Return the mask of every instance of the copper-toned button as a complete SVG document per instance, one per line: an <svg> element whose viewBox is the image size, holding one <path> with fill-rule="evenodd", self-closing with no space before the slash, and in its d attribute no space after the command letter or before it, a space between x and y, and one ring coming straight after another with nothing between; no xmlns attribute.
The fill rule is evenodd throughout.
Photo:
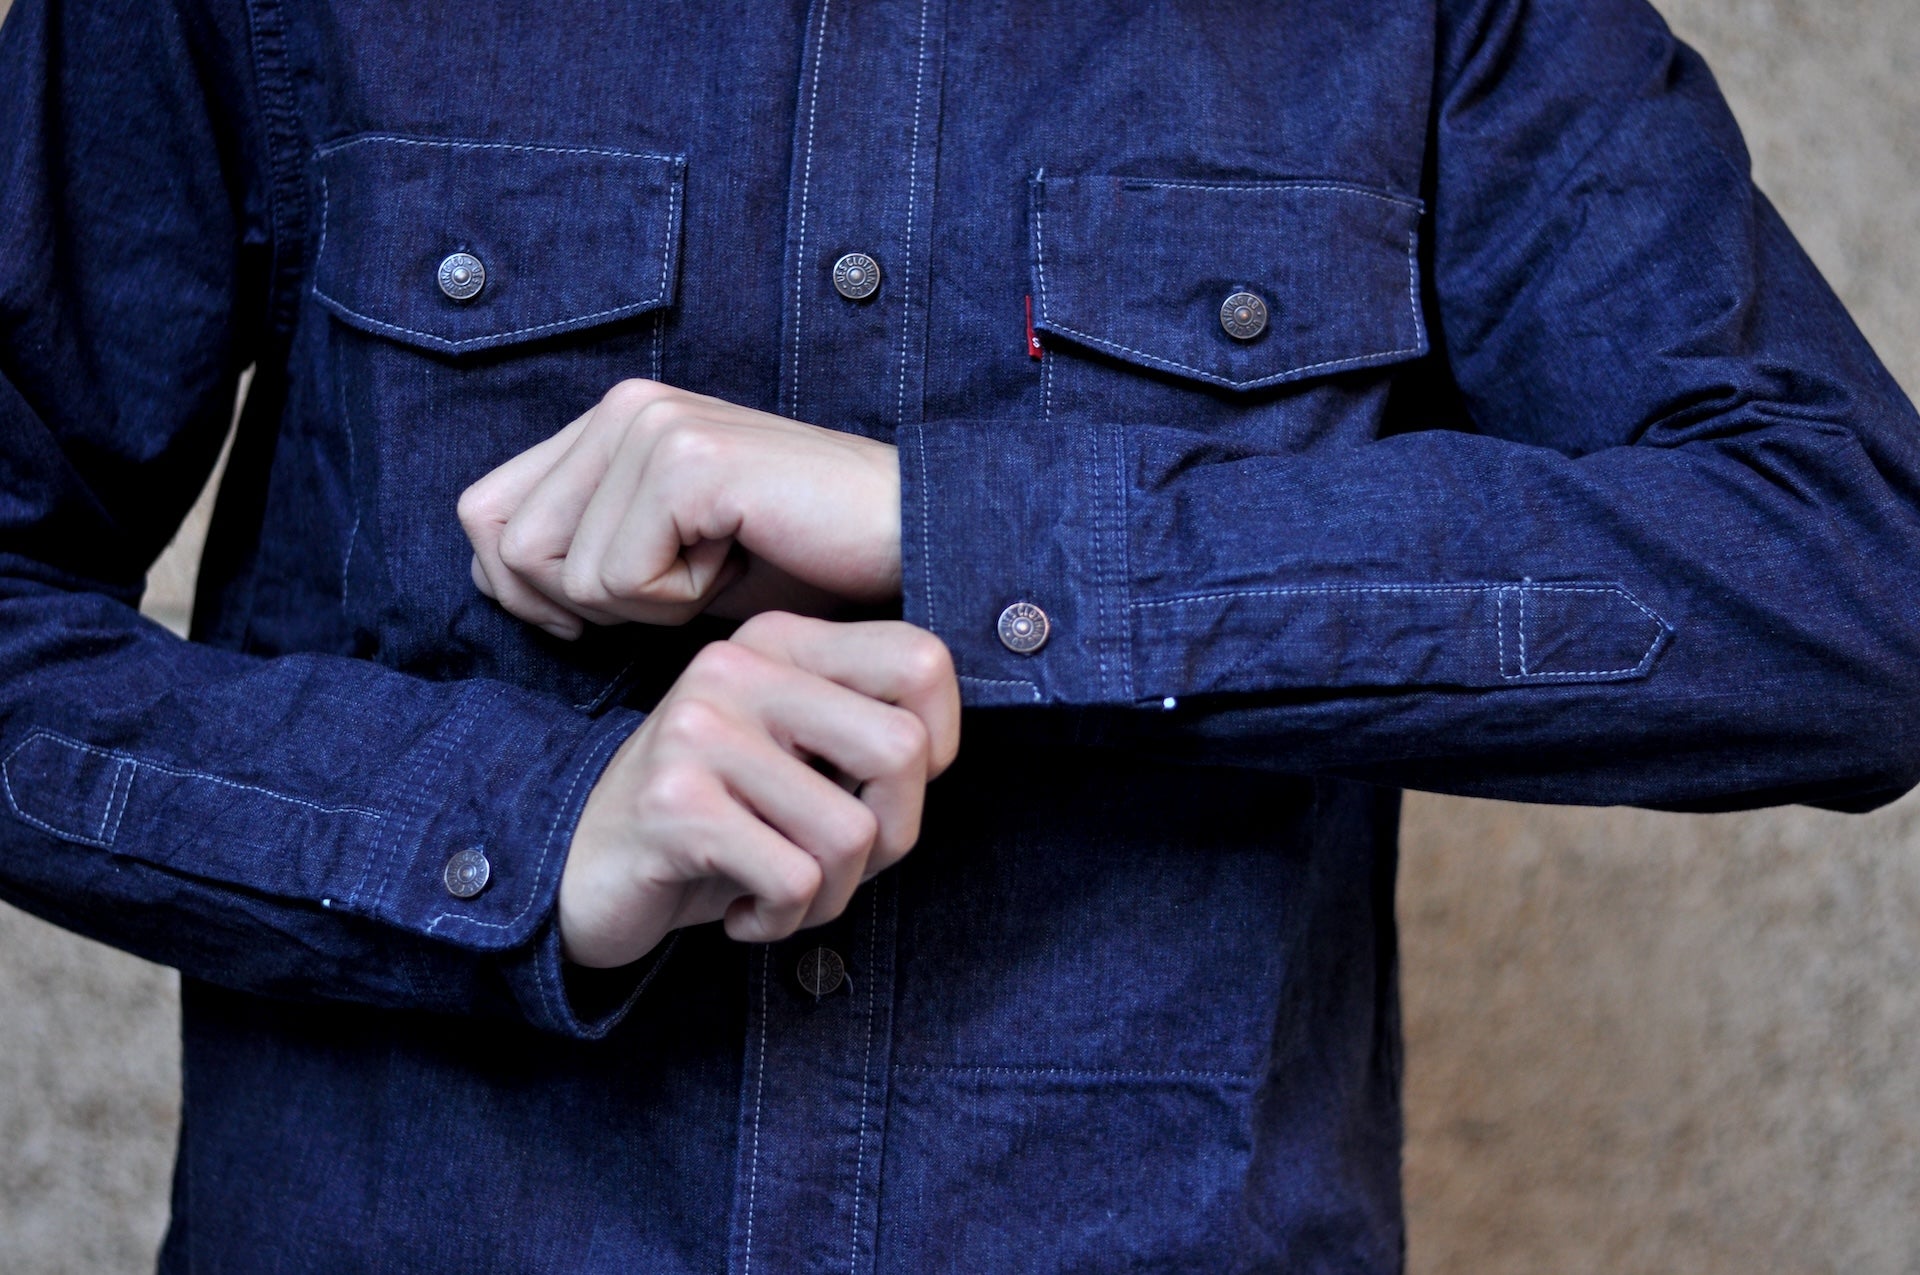
<svg viewBox="0 0 1920 1275"><path fill-rule="evenodd" d="M1033 603L1022 601L1008 606L1000 615L997 625L998 638L1009 650L1022 654L1030 654L1040 649L1047 642L1050 631L1050 623L1044 611Z"/></svg>
<svg viewBox="0 0 1920 1275"><path fill-rule="evenodd" d="M1259 296L1247 291L1236 291L1223 302L1220 313L1220 322L1227 333L1238 340L1246 341L1258 337L1268 324L1268 308Z"/></svg>

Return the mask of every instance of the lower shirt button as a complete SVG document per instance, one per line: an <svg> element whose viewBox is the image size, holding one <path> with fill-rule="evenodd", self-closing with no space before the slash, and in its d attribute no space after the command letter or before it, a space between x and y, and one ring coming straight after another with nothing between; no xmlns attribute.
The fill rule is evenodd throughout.
<svg viewBox="0 0 1920 1275"><path fill-rule="evenodd" d="M459 850L448 860L443 873L443 883L450 894L463 899L474 897L485 889L490 879L491 870L489 861L483 852L474 848Z"/></svg>
<svg viewBox="0 0 1920 1275"><path fill-rule="evenodd" d="M845 981L846 974L844 962L839 954L827 947L817 947L802 955L796 970L797 977L802 989L817 1000L829 995L838 990Z"/></svg>

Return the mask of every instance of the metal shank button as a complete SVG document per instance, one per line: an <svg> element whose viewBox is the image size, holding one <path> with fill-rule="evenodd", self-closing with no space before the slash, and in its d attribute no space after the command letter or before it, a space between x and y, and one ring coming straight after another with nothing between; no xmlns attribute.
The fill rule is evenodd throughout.
<svg viewBox="0 0 1920 1275"><path fill-rule="evenodd" d="M448 860L443 873L443 881L448 892L458 898L465 899L473 897L485 889L490 879L490 863L484 853L476 848L459 850Z"/></svg>
<svg viewBox="0 0 1920 1275"><path fill-rule="evenodd" d="M851 252L840 257L835 263L833 269L834 286L839 293L848 300L860 301L870 297L878 290L880 279L879 267L875 259L865 253Z"/></svg>
<svg viewBox="0 0 1920 1275"><path fill-rule="evenodd" d="M465 252L456 252L443 259L437 273L439 287L445 295L456 301L468 301L479 294L486 282L486 269L477 257Z"/></svg>
<svg viewBox="0 0 1920 1275"><path fill-rule="evenodd" d="M999 639L1007 649L1019 654L1030 654L1040 649L1049 638L1050 623L1044 611L1034 604L1022 601L1008 606L1000 615L997 626Z"/></svg>
<svg viewBox="0 0 1920 1275"><path fill-rule="evenodd" d="M845 981L845 965L840 955L827 947L816 947L801 957L796 972L801 988L817 1000L836 992Z"/></svg>
<svg viewBox="0 0 1920 1275"><path fill-rule="evenodd" d="M1258 337L1268 324L1268 309L1263 300L1252 292L1238 291L1225 298L1220 311L1220 321L1225 331L1234 338L1244 341Z"/></svg>

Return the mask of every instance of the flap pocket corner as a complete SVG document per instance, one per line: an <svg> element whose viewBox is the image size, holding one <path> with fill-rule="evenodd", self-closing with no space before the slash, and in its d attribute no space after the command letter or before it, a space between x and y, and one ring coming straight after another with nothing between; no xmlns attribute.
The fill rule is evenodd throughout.
<svg viewBox="0 0 1920 1275"><path fill-rule="evenodd" d="M677 276L685 157L586 147L541 146L362 134L323 146L316 153L320 208L313 284L314 298L346 324L402 343L445 353L464 353L550 336L652 311L671 304Z"/></svg>

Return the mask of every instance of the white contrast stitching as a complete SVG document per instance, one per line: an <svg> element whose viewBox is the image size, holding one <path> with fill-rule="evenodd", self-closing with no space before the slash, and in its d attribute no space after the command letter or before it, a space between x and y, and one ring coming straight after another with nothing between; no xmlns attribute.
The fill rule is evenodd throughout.
<svg viewBox="0 0 1920 1275"><path fill-rule="evenodd" d="M1419 344L1291 367L1258 379L1242 380L1228 377L1089 334L1048 318L1047 323L1052 331L1072 336L1088 344L1114 352L1133 356L1136 360L1162 369L1183 372L1205 381L1233 388L1248 389L1264 387L1300 374L1363 366L1378 361L1419 352Z"/></svg>
<svg viewBox="0 0 1920 1275"><path fill-rule="evenodd" d="M860 1239L859 1219L862 1196L864 1161L864 1145L867 1126L868 1097L871 1086L871 1055L877 979L874 975L877 947L877 924L879 907L878 886L871 890L870 920L865 981L869 991L862 1075L862 1095L852 1207L853 1224L849 1260L849 1275L856 1275Z"/></svg>
<svg viewBox="0 0 1920 1275"><path fill-rule="evenodd" d="M668 183L669 209L661 256L660 282L654 295L614 308L537 325L457 339L380 320L351 307L323 289L318 282L324 259L330 215L330 187L325 170L321 170L322 214L314 260L313 295L333 309L383 332L419 338L449 352L544 333L647 310L666 300L673 251L677 240L678 201L684 157L588 148L565 148L477 143L434 142L387 136L357 138L315 151L318 158L369 141L458 149L490 149L558 154L588 154L661 161L672 165Z"/></svg>
<svg viewBox="0 0 1920 1275"><path fill-rule="evenodd" d="M593 155L679 162L685 160L682 155L647 152L636 152L612 148L590 147L561 147L545 145L501 143L417 138L391 134L366 134L323 145L315 149L316 157L328 156L361 145L376 142L438 149L469 150L479 149L569 155Z"/></svg>
<svg viewBox="0 0 1920 1275"><path fill-rule="evenodd" d="M753 1227L757 1196L757 1167L766 1053L767 1027L767 989L769 977L771 946L764 944L760 992L760 1030L759 1055L756 1071L748 1209L747 1213L743 1275L750 1275L752 1259Z"/></svg>
<svg viewBox="0 0 1920 1275"><path fill-rule="evenodd" d="M255 785L247 784L198 771L135 758L119 751L99 748L49 730L35 729L0 761L0 787L4 787L9 806L21 820L61 838L106 849L113 844L124 816L134 778L141 769L248 792L326 814L358 815L379 824L386 817L380 812L357 806L325 805ZM62 828L27 812L21 805L11 783L11 767L21 752L42 738L63 747L111 760L116 767L98 829L93 835Z"/></svg>
<svg viewBox="0 0 1920 1275"><path fill-rule="evenodd" d="M1518 620L1517 630L1519 653L1519 676L1525 676L1528 671L1528 659L1526 639L1526 590L1522 587L1517 598Z"/></svg>
<svg viewBox="0 0 1920 1275"><path fill-rule="evenodd" d="M914 257L914 229L916 202L918 142L922 109L922 95L926 56L926 31L929 0L922 0L920 21L913 122L910 138L909 194L905 227L906 265L903 271L902 302L902 319L899 352L899 373L896 412L897 427L905 423L904 397L907 374L908 340L911 329L911 282Z"/></svg>
<svg viewBox="0 0 1920 1275"><path fill-rule="evenodd" d="M1503 678L1507 677L1505 662L1504 627L1504 601L1508 588L1494 589L1496 609L1496 638L1498 669Z"/></svg>
<svg viewBox="0 0 1920 1275"><path fill-rule="evenodd" d="M1165 181L1149 178L1122 177L1114 179L1124 187L1144 187L1156 189L1178 189L1246 193L1330 192L1348 194L1395 204L1419 212L1425 211L1421 200L1335 183L1269 182L1259 183L1214 183L1195 181Z"/></svg>
<svg viewBox="0 0 1920 1275"><path fill-rule="evenodd" d="M438 750L425 781L417 790L428 793L435 792L438 776L448 757L460 750L481 714L479 704L465 714L455 737ZM402 856L396 830L394 842L383 864L381 877L373 895L372 906L377 907L386 894L396 861ZM372 865L372 853L360 879L348 900L349 907L356 903ZM491 688L484 703L499 699L504 689L497 686ZM468 699L473 698L474 692L462 692L455 709L463 708Z"/></svg>
<svg viewBox="0 0 1920 1275"><path fill-rule="evenodd" d="M340 599L344 610L349 596L350 565L362 516L356 472L356 451L353 435L353 426L345 386L347 378L341 377L337 387L342 429L346 439L348 465L346 484L354 512L341 569Z"/></svg>
<svg viewBox="0 0 1920 1275"><path fill-rule="evenodd" d="M798 418L801 410L800 397L802 362L801 342L804 312L806 257L806 235L818 91L820 81L825 37L830 16L831 0L822 0L819 33L815 45L812 83L809 94L806 146L804 159L793 289L794 307L792 349L792 369L789 390L788 415Z"/></svg>
<svg viewBox="0 0 1920 1275"><path fill-rule="evenodd" d="M919 434L918 465L920 472L920 490L922 521L920 528L920 539L922 543L922 553L926 553L925 545L931 534L930 502L927 459L926 455L929 444L924 423L916 426ZM927 619L926 628L931 632L938 632L935 620L935 589L930 568L925 586Z"/></svg>
<svg viewBox="0 0 1920 1275"><path fill-rule="evenodd" d="M965 675L957 675L957 681L964 683L970 683L988 686L1024 687L1028 692L1033 702L1039 702L1042 697L1037 684L1027 680L990 678Z"/></svg>
<svg viewBox="0 0 1920 1275"><path fill-rule="evenodd" d="M1135 608L1171 607L1200 602L1257 597L1335 593L1484 593L1492 589L1511 587L1501 585L1461 584L1457 585L1316 585L1290 586L1266 589L1225 591L1172 598L1137 601L1132 604ZM1609 591L1604 588L1584 591Z"/></svg>
<svg viewBox="0 0 1920 1275"><path fill-rule="evenodd" d="M1115 469L1114 482L1118 492L1119 546L1120 567L1116 587L1126 602L1125 593L1131 580L1129 491L1126 479L1126 460L1125 437L1120 431L1114 430L1109 432L1113 443ZM1129 703L1134 699L1134 682L1132 660L1131 624L1127 616L1127 609L1123 605L1120 638L1121 643L1120 656L1124 696Z"/></svg>
<svg viewBox="0 0 1920 1275"><path fill-rule="evenodd" d="M312 289L316 297L339 312L382 331L421 338L440 348L456 351L487 343L495 343L512 338L526 337L587 324L599 320L645 311L660 304L665 299L662 293L618 307L541 324L455 340L430 332L378 320L352 308L324 291L316 283Z"/></svg>
<svg viewBox="0 0 1920 1275"><path fill-rule="evenodd" d="M1154 1082L1207 1081L1218 1082L1259 1083L1259 1074L1233 1071L1190 1070L1178 1069L1161 1071L1149 1070L1098 1069L1038 1066L950 1066L902 1064L894 1069L901 1073L931 1075L996 1075L1014 1077L1043 1078L1047 1077L1089 1080L1134 1080Z"/></svg>
<svg viewBox="0 0 1920 1275"><path fill-rule="evenodd" d="M1439 593L1493 594L1496 606L1496 629L1499 646L1500 676L1507 681L1609 677L1620 677L1645 671L1674 632L1673 626L1620 585L1524 584L1487 583L1447 585L1332 585L1292 586L1256 590L1230 591L1133 602L1135 609L1174 607L1194 603L1267 597L1337 594L1412 594ZM1543 672L1528 670L1525 643L1525 599L1528 592L1612 595L1629 603L1656 626L1657 630L1645 654L1632 665L1614 669ZM1504 593L1518 592L1520 658L1519 673L1507 673L1504 664Z"/></svg>

